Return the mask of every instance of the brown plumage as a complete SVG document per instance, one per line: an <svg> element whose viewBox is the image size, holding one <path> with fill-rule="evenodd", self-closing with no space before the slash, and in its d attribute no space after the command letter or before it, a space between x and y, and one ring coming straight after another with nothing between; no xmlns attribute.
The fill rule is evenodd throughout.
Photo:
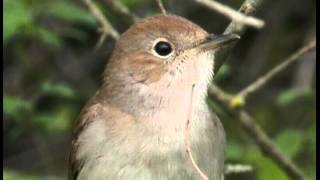
<svg viewBox="0 0 320 180"><path fill-rule="evenodd" d="M72 148L70 155L69 180L81 180L88 179L97 180L116 179L120 180L127 179L149 179L160 180L164 179L185 180L198 179L199 177L193 168L185 151L184 140L184 129L190 103L191 86L195 85L194 89L192 113L194 118L191 125L190 137L192 150L198 165L210 179L220 180L223 175L225 138L223 129L218 118L214 115L210 114L205 102L207 86L211 79L214 61L214 49L207 50L202 47L213 47L208 40L208 34L198 26L183 18L169 15L162 15L148 18L134 25L122 35L117 43L109 63L106 67L102 86L83 109L73 133Z"/></svg>

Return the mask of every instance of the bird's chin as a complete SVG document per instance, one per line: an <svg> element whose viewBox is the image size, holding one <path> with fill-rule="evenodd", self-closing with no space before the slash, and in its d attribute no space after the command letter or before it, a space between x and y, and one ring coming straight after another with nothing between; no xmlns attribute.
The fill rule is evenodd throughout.
<svg viewBox="0 0 320 180"><path fill-rule="evenodd" d="M195 89L200 96L205 95L207 91L208 84L211 82L213 75L214 57L214 53L209 51L210 52L205 52L197 54L194 59L190 59L184 64L177 68L178 70L174 71L174 73L169 73L168 78L166 87L168 88L165 90L171 93L176 95L172 97L177 99L180 96L184 96L189 93L192 87L195 86Z"/></svg>
<svg viewBox="0 0 320 180"><path fill-rule="evenodd" d="M199 83L202 84L208 85L208 83L210 83L214 74L213 75L214 63L214 56L215 50L210 50L212 51L201 52L197 57L199 58L195 61L198 65L197 70L198 68L197 74L199 79L198 80Z"/></svg>
<svg viewBox="0 0 320 180"><path fill-rule="evenodd" d="M212 78L213 72L214 60L214 56L215 50L204 51L202 50L196 50L192 49L187 53L183 54L184 58L182 58L171 64L171 66L168 71L169 79L169 81L181 81L186 82L186 83L194 80L199 81L207 80Z"/></svg>

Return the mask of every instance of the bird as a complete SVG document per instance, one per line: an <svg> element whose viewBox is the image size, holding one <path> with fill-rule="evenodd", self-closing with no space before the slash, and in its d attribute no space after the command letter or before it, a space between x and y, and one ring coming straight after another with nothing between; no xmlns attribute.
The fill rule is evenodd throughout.
<svg viewBox="0 0 320 180"><path fill-rule="evenodd" d="M82 109L73 131L69 161L69 167L68 180L125 180L129 179L146 180L195 180L201 178L192 164L186 150L185 137L186 122L190 115L190 148L195 162L204 174L211 180L222 180L224 169L224 154L226 143L226 136L222 124L216 114L211 111L206 104L207 90L213 76L215 54L219 48L240 38L234 34L225 34L217 35L209 33L194 23L180 16L168 14L163 14L144 18L130 27L121 35L103 72L103 79L100 87Z"/></svg>

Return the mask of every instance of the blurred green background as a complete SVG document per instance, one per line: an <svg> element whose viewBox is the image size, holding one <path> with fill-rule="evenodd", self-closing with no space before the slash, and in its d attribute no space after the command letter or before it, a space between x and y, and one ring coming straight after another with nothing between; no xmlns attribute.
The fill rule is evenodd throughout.
<svg viewBox="0 0 320 180"><path fill-rule="evenodd" d="M98 50L93 49L99 39L98 24L81 1L71 0L3 0L4 17L3 45L4 55L3 130L4 150L3 154L4 180L66 179L67 159L72 125L86 100L95 93L101 82L101 74L116 41L109 37ZM304 56L304 60L296 63L278 76L264 88L252 96L246 104L246 108L285 154L296 162L310 179L315 179L316 159L315 135L316 119L315 51ZM265 28L258 30L249 28L243 36L226 63L215 76L215 83L229 92L237 92L292 53L315 36L316 24L316 0L282 0L272 1L266 0L257 16L267 21ZM218 114L224 125L228 137L227 163L238 163L252 165L253 171L247 173L228 175L227 180L247 179L258 180L278 179L283 180L290 179L269 159L264 157L252 140L239 125L236 120L229 117L215 102L209 101L209 105ZM221 33L230 21L224 17L190 0L168 0L163 2L169 12L188 18L210 32ZM120 1L139 17L146 17L160 12L154 0L122 0ZM101 0L98 5L117 30L122 33L130 26L130 22L113 14ZM243 0L225 0L221 2L238 10Z"/></svg>

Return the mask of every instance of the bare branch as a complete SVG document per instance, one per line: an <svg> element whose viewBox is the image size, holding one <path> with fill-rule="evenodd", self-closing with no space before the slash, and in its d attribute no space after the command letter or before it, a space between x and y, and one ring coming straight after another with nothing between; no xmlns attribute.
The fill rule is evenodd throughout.
<svg viewBox="0 0 320 180"><path fill-rule="evenodd" d="M228 113L233 115L239 122L244 129L246 133L248 133L254 140L258 146L265 155L269 157L286 173L293 179L305 180L306 179L304 175L300 169L289 159L283 154L266 134L251 116L244 110L238 110L227 105L226 101L224 101L222 97L226 97L229 99L231 97L218 88L214 88L213 91L209 91L209 98L213 98L222 104L225 108Z"/></svg>
<svg viewBox="0 0 320 180"><path fill-rule="evenodd" d="M293 162L284 155L272 141L255 121L246 111L242 110L236 113L239 120L239 121L248 134L252 135L251 136L255 141L258 145L262 152L267 156L268 156L278 164L288 175L290 177L293 179L300 180L306 180L306 178L301 170L296 166L294 162Z"/></svg>
<svg viewBox="0 0 320 180"><path fill-rule="evenodd" d="M161 0L156 0L157 4L161 11L163 15L166 15L167 14L166 9L165 9Z"/></svg>
<svg viewBox="0 0 320 180"><path fill-rule="evenodd" d="M208 88L208 92L209 96L212 95L213 95L222 102L227 103L235 96L232 95L227 93L221 89L217 86L215 85L210 85Z"/></svg>
<svg viewBox="0 0 320 180"><path fill-rule="evenodd" d="M316 47L316 40L313 40L305 46L293 54L283 62L271 70L265 75L263 76L236 95L233 96L225 92L216 86L210 85L208 92L210 97L213 97L219 101L223 104L228 112L235 115L245 130L245 132L249 133L264 154L268 156L276 162L288 175L294 179L302 180L306 179L304 175L300 169L289 159L282 153L266 134L247 112L243 110L239 111L232 107L228 106L229 102L238 97L244 98L249 94L259 89L268 82L269 82L271 78L278 74L285 69L291 64L299 59L303 55L312 50Z"/></svg>
<svg viewBox="0 0 320 180"><path fill-rule="evenodd" d="M102 29L102 33L105 34L109 35L116 40L119 39L119 34L117 31L104 16L103 14L95 4L90 0L83 0L83 1L87 6L89 9L91 13L96 19L100 24ZM100 38L99 44L102 44L101 40L102 39L103 40L106 38L102 35L101 39Z"/></svg>
<svg viewBox="0 0 320 180"><path fill-rule="evenodd" d="M248 95L255 92L260 89L267 83L275 76L285 69L290 65L295 62L301 59L302 56L316 48L316 40L312 40L312 41L291 55L281 63L259 78L251 84L245 88L235 95L226 93L218 87L214 85L210 85L208 89L208 93L211 94L215 94L218 99L233 108L237 106L244 105L246 99Z"/></svg>
<svg viewBox="0 0 320 180"><path fill-rule="evenodd" d="M110 10L110 11L118 16L122 17L123 19L124 20L130 25L138 21L139 19L135 14L131 13L129 9L125 6L118 0L103 0L103 1L107 6L108 10Z"/></svg>
<svg viewBox="0 0 320 180"><path fill-rule="evenodd" d="M192 155L192 153L190 145L190 126L192 122L192 117L193 111L192 106L193 108L193 98L194 86L196 85L193 85L191 89L190 98L190 102L189 106L187 119L184 133L185 139L186 153L187 151L188 156L191 161L192 165L196 171L200 176L203 180L209 180L207 176L203 173L195 161Z"/></svg>
<svg viewBox="0 0 320 180"><path fill-rule="evenodd" d="M245 1L241 6L238 11L239 12L248 16L253 15L254 15L256 11L260 8L263 3L263 0L245 0ZM243 34L247 27L243 24L236 21L232 21L229 25L224 32L225 33L235 33L239 35Z"/></svg>
<svg viewBox="0 0 320 180"><path fill-rule="evenodd" d="M260 89L267 83L275 76L285 69L290 65L295 62L301 59L302 56L316 48L316 41L315 39L313 40L293 54L283 61L283 62L276 66L264 75L259 78L251 84L244 89L240 91L237 95L237 96L242 97L245 99L248 95Z"/></svg>
<svg viewBox="0 0 320 180"><path fill-rule="evenodd" d="M194 0L197 2L209 8L218 12L231 19L231 20L241 24L248 25L259 29L263 27L264 25L264 21L261 20L250 16L247 16L241 13L236 11L229 7L218 2L209 0Z"/></svg>
<svg viewBox="0 0 320 180"><path fill-rule="evenodd" d="M260 8L263 3L263 0L245 0L245 2L243 3L238 11L246 15L252 15ZM215 61L214 73L216 74L219 69L221 66L225 61L230 53L231 49L232 50L236 43L232 43L234 44L219 49L219 51L217 51ZM237 34L240 36L244 33L247 27L243 24L236 21L232 21L229 25L224 32L224 34L233 33Z"/></svg>
<svg viewBox="0 0 320 180"><path fill-rule="evenodd" d="M244 129L246 133L248 133L254 139L258 146L265 155L270 157L283 170L287 175L293 179L305 180L306 178L301 170L289 159L283 154L255 121L246 111L242 110L236 109L230 106L230 102L238 98L243 99L249 94L254 92L258 90L268 82L276 75L285 69L291 64L297 61L300 57L314 49L316 46L316 40L312 40L311 42L294 53L288 58L267 73L263 76L236 95L231 95L225 92L216 86L210 85L208 92L209 96L214 98L220 102L224 106L228 113L233 114L237 118Z"/></svg>
<svg viewBox="0 0 320 180"><path fill-rule="evenodd" d="M100 48L107 37L107 34L106 33L102 33L98 41L95 46L94 50L96 51Z"/></svg>

